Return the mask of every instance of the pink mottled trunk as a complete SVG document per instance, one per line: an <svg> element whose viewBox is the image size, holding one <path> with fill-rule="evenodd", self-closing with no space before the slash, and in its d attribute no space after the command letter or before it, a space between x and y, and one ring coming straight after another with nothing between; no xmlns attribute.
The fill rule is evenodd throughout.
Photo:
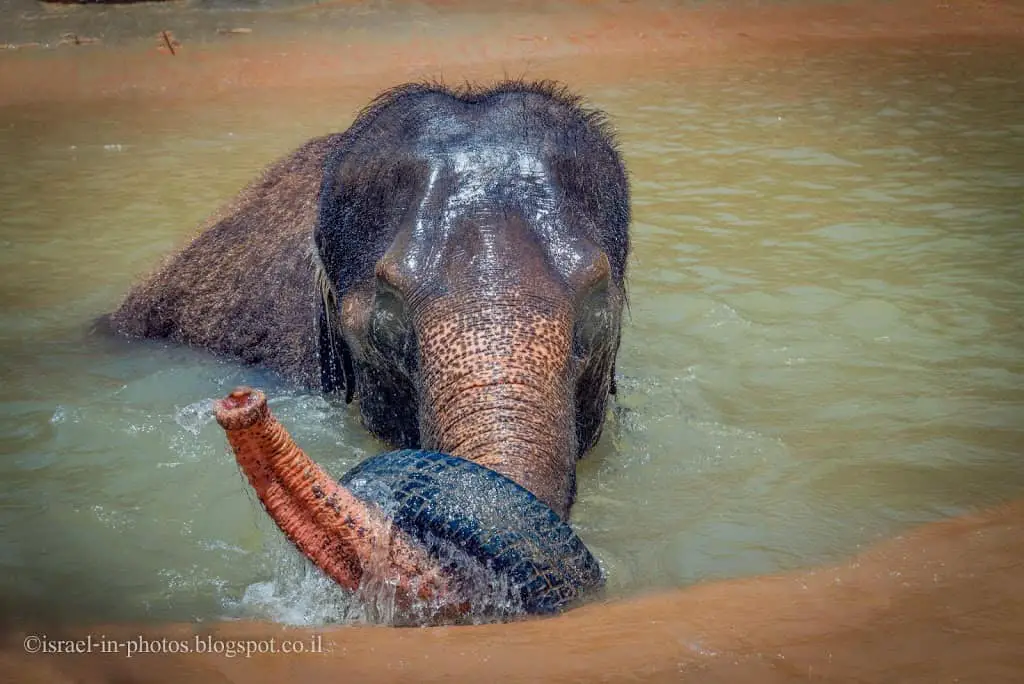
<svg viewBox="0 0 1024 684"><path fill-rule="evenodd" d="M459 305L447 301L421 312L418 319L423 393L423 446L469 460L494 470L526 488L563 518L569 516L577 456L572 388L569 383L573 328L569 310L548 304L541 312L537 303L509 298L500 304L467 296Z"/></svg>
<svg viewBox="0 0 1024 684"><path fill-rule="evenodd" d="M225 430L237 461L267 511L287 537L317 566L346 589L356 591L369 567L375 573L381 571L380 562L370 563L371 556L376 559L384 558L383 571L387 579L397 581L398 599L403 604L412 600L445 599L450 593L446 577L419 543L391 524L377 508L367 506L339 484L301 450L271 413L262 392L240 387L214 405L217 421Z"/></svg>

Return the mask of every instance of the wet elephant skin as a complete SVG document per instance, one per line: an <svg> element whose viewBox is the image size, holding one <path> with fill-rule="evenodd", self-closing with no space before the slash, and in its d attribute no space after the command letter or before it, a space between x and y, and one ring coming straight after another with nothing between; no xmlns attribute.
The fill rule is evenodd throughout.
<svg viewBox="0 0 1024 684"><path fill-rule="evenodd" d="M524 488L566 521L576 493L575 462L599 439L613 382L624 303L630 205L626 171L606 118L558 84L508 81L489 87L410 84L385 92L368 105L345 132L315 139L273 165L212 219L198 237L133 290L109 320L115 330L130 337L165 338L265 366L309 388L357 398L364 426L395 448L437 451L485 466Z"/></svg>

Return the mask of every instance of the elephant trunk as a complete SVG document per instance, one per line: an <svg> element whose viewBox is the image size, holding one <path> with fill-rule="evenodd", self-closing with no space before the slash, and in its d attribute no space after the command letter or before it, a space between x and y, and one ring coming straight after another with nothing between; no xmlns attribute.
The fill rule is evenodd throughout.
<svg viewBox="0 0 1024 684"><path fill-rule="evenodd" d="M458 456L490 468L522 485L565 519L575 496L575 464L577 450L571 368L572 327L569 309L543 301L523 302L505 296L500 302L490 298L454 303L443 299L417 317L420 366L422 375L421 418L422 442L425 447Z"/></svg>
<svg viewBox="0 0 1024 684"><path fill-rule="evenodd" d="M424 548L390 523L381 511L369 506L337 483L296 445L270 411L263 392L240 387L214 405L217 422L224 428L239 465L268 513L291 541L313 562L343 587L356 592L367 573L387 575L383 579L396 586L396 599L400 605L409 605L416 600L444 599L453 594L436 561L427 554Z"/></svg>

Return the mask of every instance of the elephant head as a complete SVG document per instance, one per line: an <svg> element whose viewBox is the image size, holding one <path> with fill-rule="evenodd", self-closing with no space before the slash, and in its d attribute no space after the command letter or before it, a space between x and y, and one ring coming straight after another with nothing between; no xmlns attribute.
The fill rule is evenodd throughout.
<svg viewBox="0 0 1024 684"><path fill-rule="evenodd" d="M605 120L562 89L546 83L507 82L488 89L453 90L429 85L402 86L379 97L362 112L326 161L314 234L319 303L320 368L324 387L358 397L363 424L378 437L398 447L436 450L478 462L519 483L565 518L575 498L575 463L600 437L608 395L614 392L614 368L626 295L624 280L628 250L629 192L625 170Z"/></svg>
<svg viewBox="0 0 1024 684"><path fill-rule="evenodd" d="M192 241L132 290L104 325L128 337L168 339L268 367L305 386L356 398L367 429L400 450L363 462L337 484L296 449L285 449L280 432L244 391L221 403L217 413L245 473L278 526L322 569L348 588L356 587L383 541L393 538L392 566L411 581L431 568L450 579L432 556L431 539L460 538L458 548L523 588L524 607L530 611L556 608L601 579L597 562L565 522L575 496L575 462L600 436L613 379L623 311L630 211L627 175L604 117L555 84L508 81L489 88L405 85L375 99L345 132L314 139L274 164L212 218ZM376 498L382 487L402 500Z"/></svg>

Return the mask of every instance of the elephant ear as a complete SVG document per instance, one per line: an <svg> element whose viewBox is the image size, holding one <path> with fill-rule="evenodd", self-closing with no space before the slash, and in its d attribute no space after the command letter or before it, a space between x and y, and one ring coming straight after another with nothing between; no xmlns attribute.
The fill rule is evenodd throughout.
<svg viewBox="0 0 1024 684"><path fill-rule="evenodd" d="M322 390L327 393L345 391L345 403L351 403L355 393L356 386L351 353L341 333L340 323L338 319L338 298L319 258L314 257L315 304L315 315L317 331L317 353Z"/></svg>

